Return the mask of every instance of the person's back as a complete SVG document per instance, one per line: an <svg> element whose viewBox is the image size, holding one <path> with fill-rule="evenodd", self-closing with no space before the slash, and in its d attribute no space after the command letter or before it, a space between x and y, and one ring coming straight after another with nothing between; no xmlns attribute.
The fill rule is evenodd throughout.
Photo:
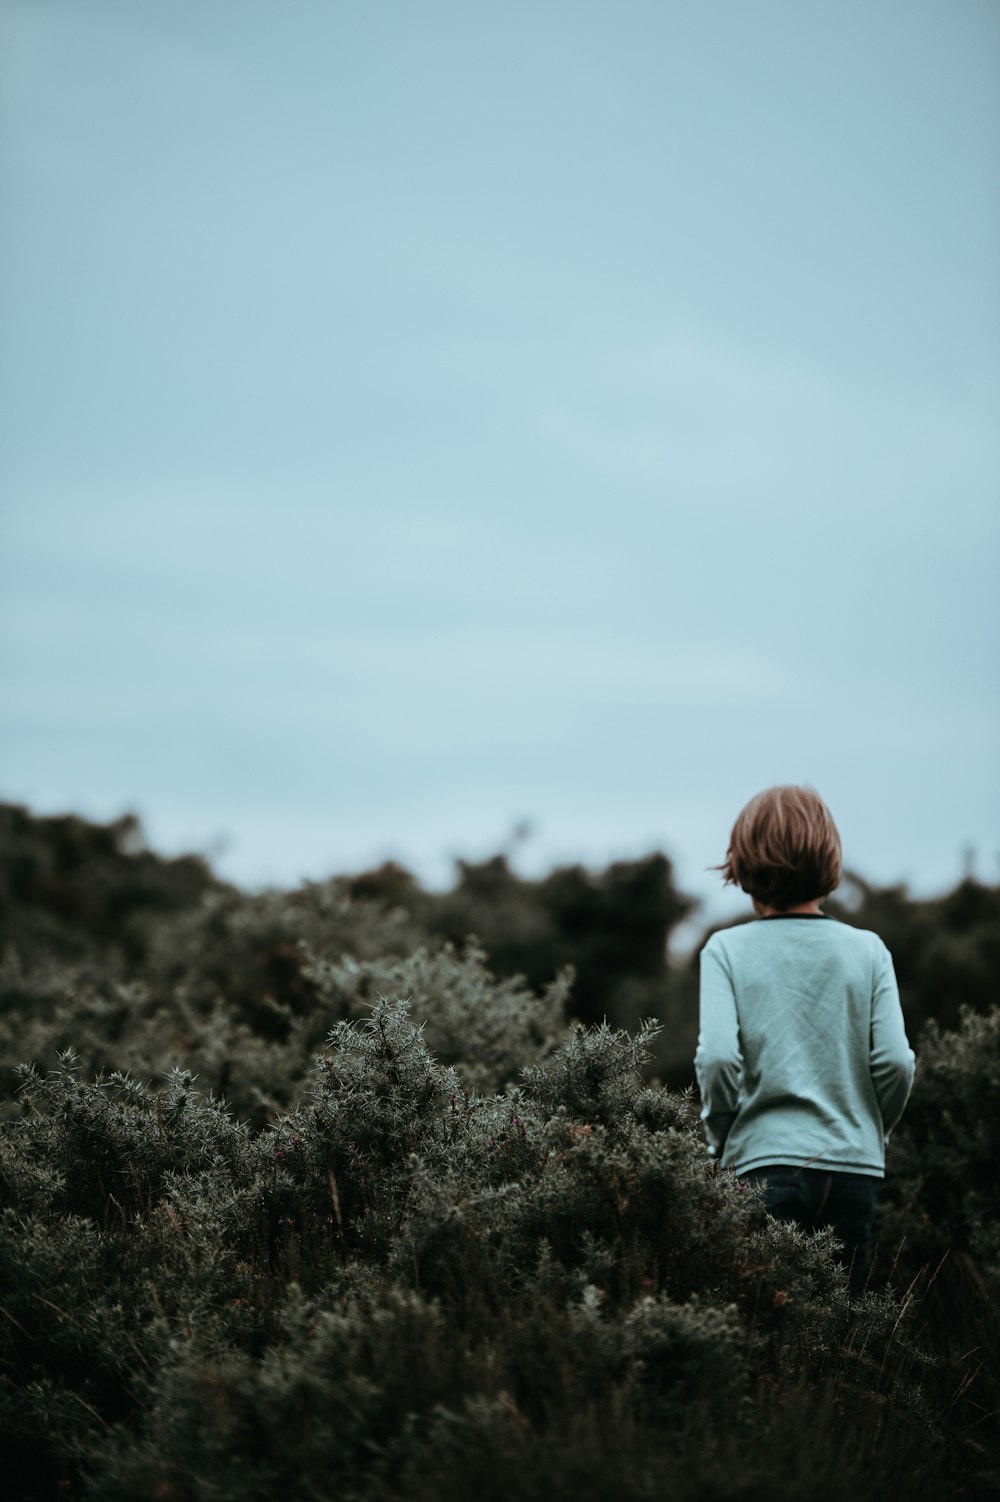
<svg viewBox="0 0 1000 1502"><path fill-rule="evenodd" d="M885 1143L902 1113L913 1078L914 1057L907 1042L891 958L879 936L836 921L819 912L819 902L840 882L840 839L826 806L811 789L778 787L757 796L736 820L724 870L725 879L751 893L758 921L712 934L701 953L701 1027L695 1062L710 1153L743 1178L766 1181L768 1210L809 1228L832 1223L859 1278L866 1259L877 1183L885 1174Z"/></svg>

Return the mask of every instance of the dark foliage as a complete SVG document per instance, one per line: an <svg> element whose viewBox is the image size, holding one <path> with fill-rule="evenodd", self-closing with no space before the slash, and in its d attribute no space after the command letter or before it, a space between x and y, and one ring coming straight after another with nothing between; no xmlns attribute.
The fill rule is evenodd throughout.
<svg viewBox="0 0 1000 1502"><path fill-rule="evenodd" d="M195 855L167 861L145 850L138 819L129 814L108 825L95 824L74 815L41 818L18 806L0 804L0 951L14 941L23 955L46 954L73 961L99 949L106 961L120 955L131 964L144 958L144 919L192 908L207 891L222 889L203 860Z"/></svg>
<svg viewBox="0 0 1000 1502"><path fill-rule="evenodd" d="M866 1292L852 1299L826 1233L811 1237L764 1216L759 1196L706 1160L694 1096L648 1080L691 1043L691 969L667 966L664 941L687 909L661 856L593 875L572 869L522 883L501 860L464 868L452 894L428 895L400 868L249 897L214 880L201 861L167 862L145 851L134 823L98 826L2 810L0 1048L10 1067L0 1150L0 1471L11 1498L129 1499L432 1498L796 1499L985 1498L1000 1484L996 1350L1000 1344L1000 1260L994 1168L1000 1147L1000 1011L996 1010L995 890L968 883L934 904L858 887L846 918L881 930L896 957L920 1062L912 1101L895 1137L879 1215L879 1250ZM899 961L909 939L934 982ZM583 985L592 1022L568 1021Z"/></svg>
<svg viewBox="0 0 1000 1502"><path fill-rule="evenodd" d="M788 1450L806 1413L856 1482L858 1430L872 1434L874 1475L916 1466L944 1486L956 1443L920 1390L925 1357L912 1343L912 1320L888 1292L851 1301L826 1236L810 1238L761 1216L757 1197L706 1164L689 1098L643 1088L637 1076L647 1039L582 1028L506 1096L472 1096L428 1054L402 1003L379 1002L367 1022L338 1025L297 1108L255 1137L175 1072L158 1092L123 1076L84 1082L67 1058L48 1076L26 1073L22 1113L3 1138L1 1403L8 1472L24 1478L20 1496L54 1495L62 1483L87 1496L425 1496L442 1483L499 1497L524 1464L538 1464L551 1494L568 1496L580 1483L581 1414L620 1426L584 1443L598 1491L648 1497L666 1466L688 1496L727 1464L760 1487L768 1476L760 1432ZM844 1495L842 1476L815 1495ZM521 1488L541 1495L538 1475ZM725 1414L725 1443L712 1435Z"/></svg>

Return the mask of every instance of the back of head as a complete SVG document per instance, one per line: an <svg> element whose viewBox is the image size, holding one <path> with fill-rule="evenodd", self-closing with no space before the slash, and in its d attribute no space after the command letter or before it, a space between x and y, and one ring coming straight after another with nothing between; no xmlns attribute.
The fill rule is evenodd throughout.
<svg viewBox="0 0 1000 1502"><path fill-rule="evenodd" d="M838 829L825 803L813 789L806 786L780 785L761 791L745 805L733 827L725 862L717 868L723 872L724 884L736 885L762 904L781 910L830 894L841 881L842 851Z"/></svg>

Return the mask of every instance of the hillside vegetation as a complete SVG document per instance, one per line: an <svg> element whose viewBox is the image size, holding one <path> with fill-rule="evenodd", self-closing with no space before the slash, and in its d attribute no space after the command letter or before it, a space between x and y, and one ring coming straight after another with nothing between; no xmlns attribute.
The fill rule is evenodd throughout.
<svg viewBox="0 0 1000 1502"><path fill-rule="evenodd" d="M0 805L0 1464L11 1498L194 1499L555 1499L983 1498L1000 1487L1000 1248L995 1166L1000 1156L1000 889L969 880L932 902L850 878L828 912L881 933L895 959L918 1075L880 1199L877 1254L865 1294L851 1298L827 1233L810 1238L763 1215L759 1195L706 1159L690 1071L697 1026L697 957L671 966L667 941L694 910L661 853L594 873L572 866L526 882L503 859L460 865L451 892L431 894L399 866L251 896L217 879L199 857L165 860L146 849L134 818L104 826Z"/></svg>

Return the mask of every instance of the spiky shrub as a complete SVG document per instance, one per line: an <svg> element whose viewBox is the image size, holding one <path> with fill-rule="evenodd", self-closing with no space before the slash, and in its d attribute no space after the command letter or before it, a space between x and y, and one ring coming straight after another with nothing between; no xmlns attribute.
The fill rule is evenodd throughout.
<svg viewBox="0 0 1000 1502"><path fill-rule="evenodd" d="M937 1262L946 1253L956 1258L969 1257L994 1291L1000 1291L1000 1224L997 1217L997 1164L1000 1151L1000 1010L983 1015L965 1008L955 1032L942 1031L933 1021L927 1024L920 1052L918 1073L906 1112L892 1144L891 1175L884 1198L883 1235L893 1244L906 1236L920 1260Z"/></svg>
<svg viewBox="0 0 1000 1502"><path fill-rule="evenodd" d="M918 1363L898 1301L884 1294L852 1303L826 1237L808 1238L761 1215L759 1197L706 1163L692 1099L643 1086L637 1072L652 1035L581 1029L503 1095L465 1091L455 1068L434 1061L404 1002L380 1000L366 1021L338 1023L298 1106L255 1137L178 1073L159 1092L122 1076L87 1082L66 1059L55 1073L25 1077L25 1110L2 1136L4 1310L0 1410L10 1472L27 1476L27 1495L56 1494L61 1482L87 1497L428 1497L446 1486L457 1495L569 1496L587 1482L595 1495L654 1496L667 1468L681 1497L718 1485L726 1468L780 1496L772 1465L800 1453L803 1424L830 1462L823 1497L857 1494L859 1433L871 1439L869 1467L940 1480L949 1454L917 1389Z"/></svg>
<svg viewBox="0 0 1000 1502"><path fill-rule="evenodd" d="M997 1164L1000 1159L1000 1007L983 1015L966 1007L954 1032L928 1022L918 1050L918 1068L913 1091L901 1124L893 1136L877 1225L880 1244L878 1272L888 1275L918 1303L924 1339L938 1352L938 1366L927 1377L932 1401L948 1408L953 1428L962 1435L972 1471L987 1494L998 1489L1000 1440L1000 1376L993 1355L1000 1347L1000 1222L997 1215Z"/></svg>
<svg viewBox="0 0 1000 1502"><path fill-rule="evenodd" d="M198 911L161 925L156 941L181 957L160 966L155 948L143 977L126 982L81 965L21 961L13 948L0 958L0 1057L7 1058L5 1115L15 1114L13 1061L25 1057L53 1066L60 1052L71 1048L87 1072L119 1070L150 1079L172 1058L197 1074L202 1087L227 1100L238 1115L259 1128L291 1105L310 1076L312 1061L333 1020L364 1017L380 993L409 997L426 1025L429 1045L441 1060L455 1065L465 1088L496 1091L515 1079L522 1064L545 1056L564 1037L573 973L565 969L536 995L518 978L497 978L487 969L485 952L472 940L460 950L419 945L402 957L386 946L406 940L407 932L373 903L352 903L330 891L309 890L305 906L273 895L244 901L212 894ZM309 937L288 938L302 921Z"/></svg>
<svg viewBox="0 0 1000 1502"><path fill-rule="evenodd" d="M563 969L537 994L529 990L520 976L499 978L488 969L486 951L472 938L460 950L448 942L438 951L422 946L403 959L384 956L363 960L347 952L331 963L313 955L304 943L302 974L314 985L327 1013L357 1019L380 996L405 997L414 1014L424 1022L426 1045L440 1063L454 1065L465 1090L498 1091L516 1080L526 1061L546 1056L564 1038L573 978L572 968Z"/></svg>

